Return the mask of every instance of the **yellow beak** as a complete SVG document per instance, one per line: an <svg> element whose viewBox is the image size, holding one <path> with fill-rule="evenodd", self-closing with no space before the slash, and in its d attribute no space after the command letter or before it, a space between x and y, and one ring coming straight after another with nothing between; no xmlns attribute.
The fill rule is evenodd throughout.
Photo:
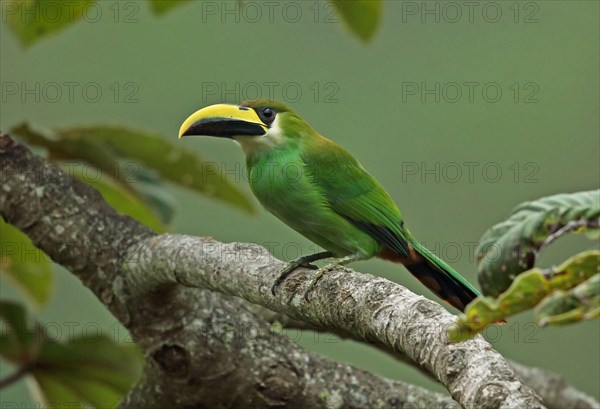
<svg viewBox="0 0 600 409"><path fill-rule="evenodd" d="M179 138L190 135L200 135L231 138L237 136L258 136L266 134L268 127L260 119L256 112L250 108L236 105L222 104L217 104L200 109L188 117L181 126L179 132Z"/></svg>

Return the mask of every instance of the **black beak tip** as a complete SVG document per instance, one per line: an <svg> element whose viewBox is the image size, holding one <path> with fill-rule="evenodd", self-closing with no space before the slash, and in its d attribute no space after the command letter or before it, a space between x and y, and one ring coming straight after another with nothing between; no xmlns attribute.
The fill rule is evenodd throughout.
<svg viewBox="0 0 600 409"><path fill-rule="evenodd" d="M194 135L193 131L192 130L193 127L190 127L186 129L180 136L180 138L185 136Z"/></svg>

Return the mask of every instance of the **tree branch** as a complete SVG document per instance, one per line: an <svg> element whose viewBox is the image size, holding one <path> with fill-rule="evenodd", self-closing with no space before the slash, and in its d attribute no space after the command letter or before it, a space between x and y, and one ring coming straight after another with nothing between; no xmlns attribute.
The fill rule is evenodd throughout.
<svg viewBox="0 0 600 409"><path fill-rule="evenodd" d="M28 363L25 363L18 367L16 371L5 377L0 379L0 390L18 381L29 374L34 367L34 366Z"/></svg>
<svg viewBox="0 0 600 409"><path fill-rule="evenodd" d="M158 236L130 218L119 215L91 188L71 179L57 168L32 155L28 150L2 134L0 144L3 195L0 201L0 212L5 219L27 233L35 244L78 276L131 332L148 357L144 378L125 401L123 406L146 404L151 397L160 406L166 404L181 406L206 405L237 406L244 405L267 406L284 404L299 407L331 404L331 399L343 406L391 407L409 402L444 402L444 398L415 387L382 379L350 367L332 362L301 350L284 336L271 336L266 325L240 300L193 288L205 288L240 297L286 315L335 331L345 331L360 339L378 343L404 354L435 375L463 407L543 407L537 395L521 383L504 359L480 337L460 344L450 344L444 334L454 318L438 305L386 280L346 269L331 272L321 279L306 302L302 297L307 270L299 270L286 279L275 298L269 291L283 263L274 259L260 246L239 243L225 244L210 239L173 235ZM240 340L237 348L215 327L215 323L232 326L234 339ZM259 336L250 340L239 332L250 323L257 326Z"/></svg>
<svg viewBox="0 0 600 409"><path fill-rule="evenodd" d="M535 390L543 399L549 408L554 409L570 408L577 409L600 409L600 403L590 396L576 389L567 383L564 378L560 375L540 368L528 367L514 361L508 361L515 372L524 382Z"/></svg>
<svg viewBox="0 0 600 409"><path fill-rule="evenodd" d="M152 291L142 292L131 287L126 262L138 244L151 239L155 234L137 222L114 211L95 190L64 173L57 167L34 155L22 145L16 143L5 134L0 134L0 216L27 234L36 245L82 280L130 332L146 355L143 377L122 404L123 408L202 407L263 407L284 406L292 408L335 407L399 408L409 405L416 407L456 407L456 403L450 398L403 382L391 381L303 350L288 338L271 330L271 326L248 308L249 304L240 299L205 290L194 289L169 283L152 286ZM150 267L141 274L150 278L154 269Z"/></svg>
<svg viewBox="0 0 600 409"><path fill-rule="evenodd" d="M356 272L345 268L329 272L315 285L308 302L303 298L308 270L297 270L279 288L276 296L272 295L270 289L285 264L275 259L263 248L257 245L240 243L224 244L211 239L176 235L161 235L140 242L134 261L129 263L131 286L143 292L165 283L177 283L190 287L205 288L240 297L291 317L334 330L348 331L359 339L380 343L409 357L434 375L463 407L542 407L539 397L519 380L504 359L480 336L460 344L452 344L447 339L447 328L453 323L454 317L437 304L387 280ZM150 268L154 269L151 276L144 273Z"/></svg>
<svg viewBox="0 0 600 409"><path fill-rule="evenodd" d="M550 409L563 409L567 408L578 409L600 409L600 403L590 396L569 385L561 375L541 368L528 367L512 360L506 360L519 378L539 395L546 406ZM324 328L298 320L291 319L287 315L276 313L262 307L253 304L252 309L267 321L273 323L279 323L285 328L315 331L320 332L331 332ZM432 374L426 371L404 355L392 350L382 344L375 343L370 345L386 353L391 357L405 364L411 365L426 375L435 380ZM334 334L342 339L356 339L346 332L336 330Z"/></svg>

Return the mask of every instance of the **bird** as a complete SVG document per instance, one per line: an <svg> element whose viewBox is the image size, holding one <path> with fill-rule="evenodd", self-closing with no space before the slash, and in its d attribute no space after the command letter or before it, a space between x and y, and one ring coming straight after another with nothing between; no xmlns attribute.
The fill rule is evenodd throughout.
<svg viewBox="0 0 600 409"><path fill-rule="evenodd" d="M220 103L202 108L191 114L182 124L179 131L179 139L191 136L207 136L232 139L240 145L245 154L250 188L263 207L290 227L325 250L314 254L302 256L288 263L272 287L273 294L289 274L299 267L317 269L305 293L305 298L319 278L328 271L355 261L376 257L404 265L408 271L440 298L463 313L466 306L480 294L476 288L447 264L415 239L407 227L400 211L385 189L358 161L355 157L339 145L315 131L309 124L290 108L276 101L257 99L233 104ZM332 258L328 265L319 269L311 263Z"/></svg>

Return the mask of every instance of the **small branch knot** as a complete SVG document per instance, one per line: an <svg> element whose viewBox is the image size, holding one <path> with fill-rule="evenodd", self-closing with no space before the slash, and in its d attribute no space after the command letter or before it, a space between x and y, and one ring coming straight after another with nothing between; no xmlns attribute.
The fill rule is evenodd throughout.
<svg viewBox="0 0 600 409"><path fill-rule="evenodd" d="M298 375L293 369L289 368L281 364L279 364L272 367L265 378L256 385L256 390L269 406L277 406L288 403L298 392L296 386L299 382Z"/></svg>
<svg viewBox="0 0 600 409"><path fill-rule="evenodd" d="M190 360L187 351L179 345L163 345L152 354L153 359L160 367L163 371L167 372L169 376L176 378L186 378L189 372Z"/></svg>

